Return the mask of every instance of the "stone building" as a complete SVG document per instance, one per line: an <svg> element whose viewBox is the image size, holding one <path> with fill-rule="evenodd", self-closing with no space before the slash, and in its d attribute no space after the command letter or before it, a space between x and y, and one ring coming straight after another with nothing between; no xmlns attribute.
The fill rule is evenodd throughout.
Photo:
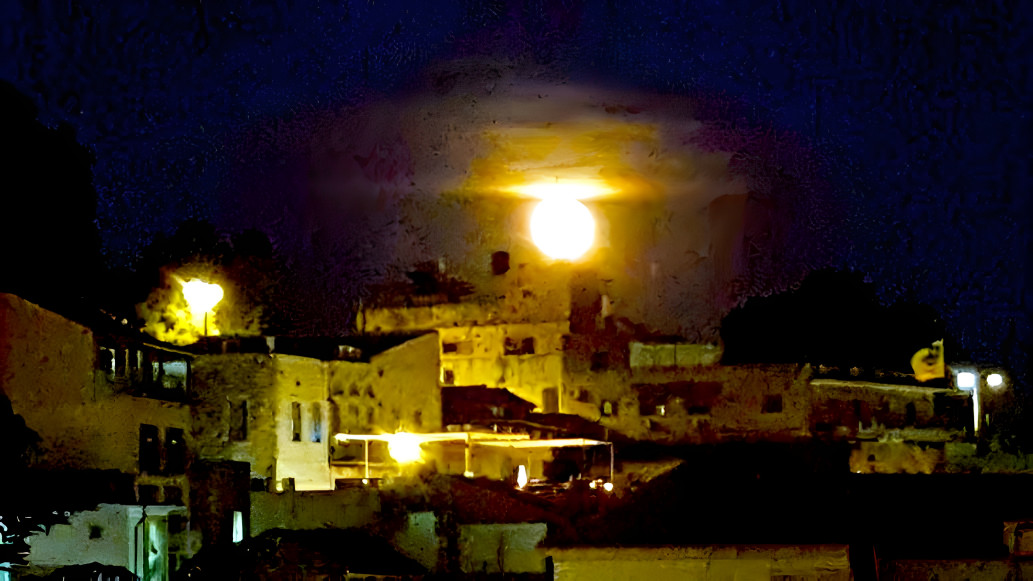
<svg viewBox="0 0 1033 581"><path fill-rule="evenodd" d="M333 436L339 433L381 433L438 431L441 427L441 407L436 375L438 350L436 336L428 335L394 344L379 354L348 345L337 348L337 356L349 359L328 359L282 353L227 353L198 356L194 364L194 434L200 459L245 462L250 465L251 478L271 481L274 491L290 486L297 490L334 490L335 476L331 461L336 452Z"/></svg>
<svg viewBox="0 0 1033 581"><path fill-rule="evenodd" d="M61 475L109 470L132 478L132 489L117 498L98 499L97 508L70 515L68 524L57 524L46 533L28 538L32 550L26 559L34 569L43 571L91 559L104 565L124 567L147 580L167 578L170 562L189 556L200 539L189 537L185 525L191 490L187 475L191 458L190 413L185 400L191 355L122 331L112 324L96 324L113 330L99 332L10 294L0 294L0 387L28 428L40 435L39 452L29 468Z"/></svg>

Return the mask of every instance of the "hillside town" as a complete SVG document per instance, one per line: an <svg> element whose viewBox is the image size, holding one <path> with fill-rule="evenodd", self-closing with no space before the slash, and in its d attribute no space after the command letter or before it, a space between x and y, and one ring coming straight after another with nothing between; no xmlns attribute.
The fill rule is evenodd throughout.
<svg viewBox="0 0 1033 581"><path fill-rule="evenodd" d="M912 374L841 369L813 363L723 363L724 345L645 335L615 314L614 299L589 270L542 264L498 251L486 262L485 291L449 297L446 272L431 269L380 290L381 300L362 306L353 335L337 338L239 337L210 334L209 303L197 342L182 347L162 342L101 314L90 322L72 320L12 294L0 294L0 364L4 397L34 438L6 494L50 493L4 515L8 579L29 579L85 566L94 578L185 579L590 579L616 567L629 577L700 578L843 579L925 565L929 545L913 554L891 542L876 555L866 533L841 521L864 505L947 485L964 511L963 487L979 472L1027 472L1025 457L995 470L984 446L1011 389L1003 369L945 364L942 347L915 354ZM996 572L1026 570L1022 555L1033 554L1028 517L993 502L983 512L999 529L960 564L933 550L940 567L970 567L973 556ZM1012 473L1005 489L1025 485L1027 477ZM773 500L800 506L771 512ZM703 493L700 507L680 496ZM10 527L40 518L38 527ZM808 498L827 506L805 507Z"/></svg>

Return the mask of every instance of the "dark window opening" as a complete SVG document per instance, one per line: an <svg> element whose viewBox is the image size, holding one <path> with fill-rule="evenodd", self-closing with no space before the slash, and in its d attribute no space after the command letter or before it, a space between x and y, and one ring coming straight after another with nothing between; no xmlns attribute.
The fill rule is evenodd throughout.
<svg viewBox="0 0 1033 581"><path fill-rule="evenodd" d="M97 365L99 370L104 372L105 376L109 381L113 381L115 370L115 355L113 350L108 348L101 348L98 354Z"/></svg>
<svg viewBox="0 0 1033 581"><path fill-rule="evenodd" d="M591 359L591 365L590 367L591 371L600 371L608 369L610 365L609 358L609 352L597 352L592 354Z"/></svg>
<svg viewBox="0 0 1033 581"><path fill-rule="evenodd" d="M155 426L147 424L140 425L139 448L139 468L142 473L149 473L153 474L158 473L160 466L160 446L158 428Z"/></svg>
<svg viewBox="0 0 1033 581"><path fill-rule="evenodd" d="M495 251L491 257L491 264L492 274L498 276L506 273L510 268L510 257L507 251Z"/></svg>
<svg viewBox="0 0 1033 581"><path fill-rule="evenodd" d="M507 336L504 343L504 355L530 355L535 353L535 342L533 337L525 338L519 341Z"/></svg>
<svg viewBox="0 0 1033 581"><path fill-rule="evenodd" d="M445 385L454 385L455 381L454 375L454 371L450 369L444 369L442 377L442 383Z"/></svg>
<svg viewBox="0 0 1033 581"><path fill-rule="evenodd" d="M472 355L473 351L473 345L471 341L458 341L454 342L444 342L442 345L442 353L445 354L468 355Z"/></svg>
<svg viewBox="0 0 1033 581"><path fill-rule="evenodd" d="M155 505L159 503L158 501L159 487L155 485L138 485L138 491L139 503L145 505Z"/></svg>
<svg viewBox="0 0 1033 581"><path fill-rule="evenodd" d="M872 424L872 417L870 405L867 402L859 400L853 400L853 405L855 416L861 426L867 426Z"/></svg>
<svg viewBox="0 0 1033 581"><path fill-rule="evenodd" d="M591 403L592 399L592 394L590 390L586 388L580 388L577 394L576 398L578 402L587 403Z"/></svg>
<svg viewBox="0 0 1033 581"><path fill-rule="evenodd" d="M103 529L99 526L95 525L90 525L89 530L89 539L98 539L102 538Z"/></svg>
<svg viewBox="0 0 1033 581"><path fill-rule="evenodd" d="M766 395L763 402L762 413L768 414L779 413L783 412L783 399L781 394L775 395Z"/></svg>
<svg viewBox="0 0 1033 581"><path fill-rule="evenodd" d="M312 419L310 441L314 443L320 443L322 438L322 411L319 402L315 402L310 405L310 411Z"/></svg>
<svg viewBox="0 0 1033 581"><path fill-rule="evenodd" d="M238 400L230 403L230 423L229 436L231 441L245 441L248 437L248 404L246 400Z"/></svg>
<svg viewBox="0 0 1033 581"><path fill-rule="evenodd" d="M547 388L542 391L543 409L544 413L558 413L558 388Z"/></svg>
<svg viewBox="0 0 1033 581"><path fill-rule="evenodd" d="M181 474L185 472L186 458L186 446L183 429L178 428L167 428L165 437L166 453L166 472L170 474Z"/></svg>
<svg viewBox="0 0 1033 581"><path fill-rule="evenodd" d="M905 410L905 425L911 427L915 426L917 418L916 406L915 406L914 402L907 402Z"/></svg>
<svg viewBox="0 0 1033 581"><path fill-rule="evenodd" d="M183 516L174 514L170 514L168 518L168 531L170 535L178 534L186 530L187 524L187 518Z"/></svg>
<svg viewBox="0 0 1033 581"><path fill-rule="evenodd" d="M415 410L413 413L413 421L414 427L422 427L422 410Z"/></svg>
<svg viewBox="0 0 1033 581"><path fill-rule="evenodd" d="M302 428L301 411L301 404L297 402L293 402L291 405L291 419L292 441L299 442L301 441Z"/></svg>
<svg viewBox="0 0 1033 581"><path fill-rule="evenodd" d="M183 494L181 489L177 486L170 485L170 486L163 486L164 504L171 505L183 505Z"/></svg>

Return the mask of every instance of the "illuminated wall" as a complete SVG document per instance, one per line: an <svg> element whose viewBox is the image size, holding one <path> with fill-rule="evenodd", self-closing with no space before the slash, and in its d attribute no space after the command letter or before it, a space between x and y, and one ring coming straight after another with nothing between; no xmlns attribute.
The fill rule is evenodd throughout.
<svg viewBox="0 0 1033 581"><path fill-rule="evenodd" d="M273 411L276 422L277 454L274 475L274 479L294 478L296 490L327 490L333 488L328 462L330 433L328 428L327 371L325 362L311 358L277 354L273 354L271 358L274 366Z"/></svg>
<svg viewBox="0 0 1033 581"><path fill-rule="evenodd" d="M98 347L90 330L61 316L10 294L0 295L0 387L11 401L14 412L22 416L28 427L40 434L43 453L39 459L39 466L47 468L83 469L112 469L139 475L140 428L143 423L155 426L160 440L164 440L169 427L190 431L190 414L186 404L119 394L103 378L104 371L98 369ZM186 499L185 480L181 477L151 477L154 484L174 484L181 487Z"/></svg>
<svg viewBox="0 0 1033 581"><path fill-rule="evenodd" d="M532 324L465 326L439 329L441 345L441 383L445 385L501 387L549 412L558 412L558 394L552 403L547 403L544 390L552 389L557 395L563 381L563 337L569 330L569 324L564 321Z"/></svg>
<svg viewBox="0 0 1033 581"><path fill-rule="evenodd" d="M253 476L279 480L293 477L298 490L332 488L328 464L328 432L326 368L324 362L316 359L277 354L221 354L197 357L194 364L195 432L199 456L206 459L250 462Z"/></svg>
<svg viewBox="0 0 1033 581"><path fill-rule="evenodd" d="M397 431L420 432L433 432L441 430L441 400L437 382L438 364L438 340L436 334L431 333L406 342L371 357L369 362L332 361L326 362L328 370L332 433L392 433Z"/></svg>

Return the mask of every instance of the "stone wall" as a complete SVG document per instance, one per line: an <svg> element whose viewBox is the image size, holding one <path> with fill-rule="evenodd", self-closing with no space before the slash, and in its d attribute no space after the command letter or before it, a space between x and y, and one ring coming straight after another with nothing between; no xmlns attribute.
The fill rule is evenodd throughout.
<svg viewBox="0 0 1033 581"><path fill-rule="evenodd" d="M329 466L329 447L330 437L328 421L327 363L316 359L278 354L271 355L274 368L272 389L277 452L274 479L294 478L296 490L333 490Z"/></svg>
<svg viewBox="0 0 1033 581"><path fill-rule="evenodd" d="M369 362L328 361L329 394L332 405L330 422L333 433L392 433L396 431L421 432L433 432L441 430L441 402L437 379L439 346L436 334L429 334L409 341L372 357Z"/></svg>
<svg viewBox="0 0 1033 581"><path fill-rule="evenodd" d="M554 560L555 580L572 581L603 579L648 579L652 581L691 579L748 579L752 580L819 579L826 581L847 581L852 579L847 547L843 545L802 545L788 546L639 547L550 548L545 551Z"/></svg>
<svg viewBox="0 0 1033 581"><path fill-rule="evenodd" d="M286 492L281 494L264 492L251 492L250 533L252 537L271 529L308 530L330 528L351 528L360 527L373 523L380 511L380 498L377 489L370 487L356 487L336 491Z"/></svg>
<svg viewBox="0 0 1033 581"><path fill-rule="evenodd" d="M544 523L518 523L516 524L472 524L460 525L459 545L461 570L466 573L545 573L545 553L537 547L544 541L548 526Z"/></svg>
<svg viewBox="0 0 1033 581"><path fill-rule="evenodd" d="M250 463L253 478L273 478L278 451L276 426L279 409L272 390L275 372L272 356L261 354L222 354L196 357L193 365L192 392L194 423L193 437L196 443L198 457L208 460L225 460ZM239 429L245 424L246 415L246 430Z"/></svg>
<svg viewBox="0 0 1033 581"><path fill-rule="evenodd" d="M14 412L22 416L28 427L40 434L42 451L38 464L45 468L88 469L114 469L128 473L139 473L140 425L149 424L157 427L160 439L164 440L167 427L190 431L190 414L185 404L131 396L98 389L101 382L96 379L97 346L90 330L61 316L10 294L0 294L0 387L11 402Z"/></svg>
<svg viewBox="0 0 1033 581"><path fill-rule="evenodd" d="M558 400L563 378L563 336L569 332L569 324L565 321L531 324L464 326L438 329L441 340L441 382L447 385L502 387L550 412L558 412ZM556 390L556 409L547 409L543 391L551 388Z"/></svg>

